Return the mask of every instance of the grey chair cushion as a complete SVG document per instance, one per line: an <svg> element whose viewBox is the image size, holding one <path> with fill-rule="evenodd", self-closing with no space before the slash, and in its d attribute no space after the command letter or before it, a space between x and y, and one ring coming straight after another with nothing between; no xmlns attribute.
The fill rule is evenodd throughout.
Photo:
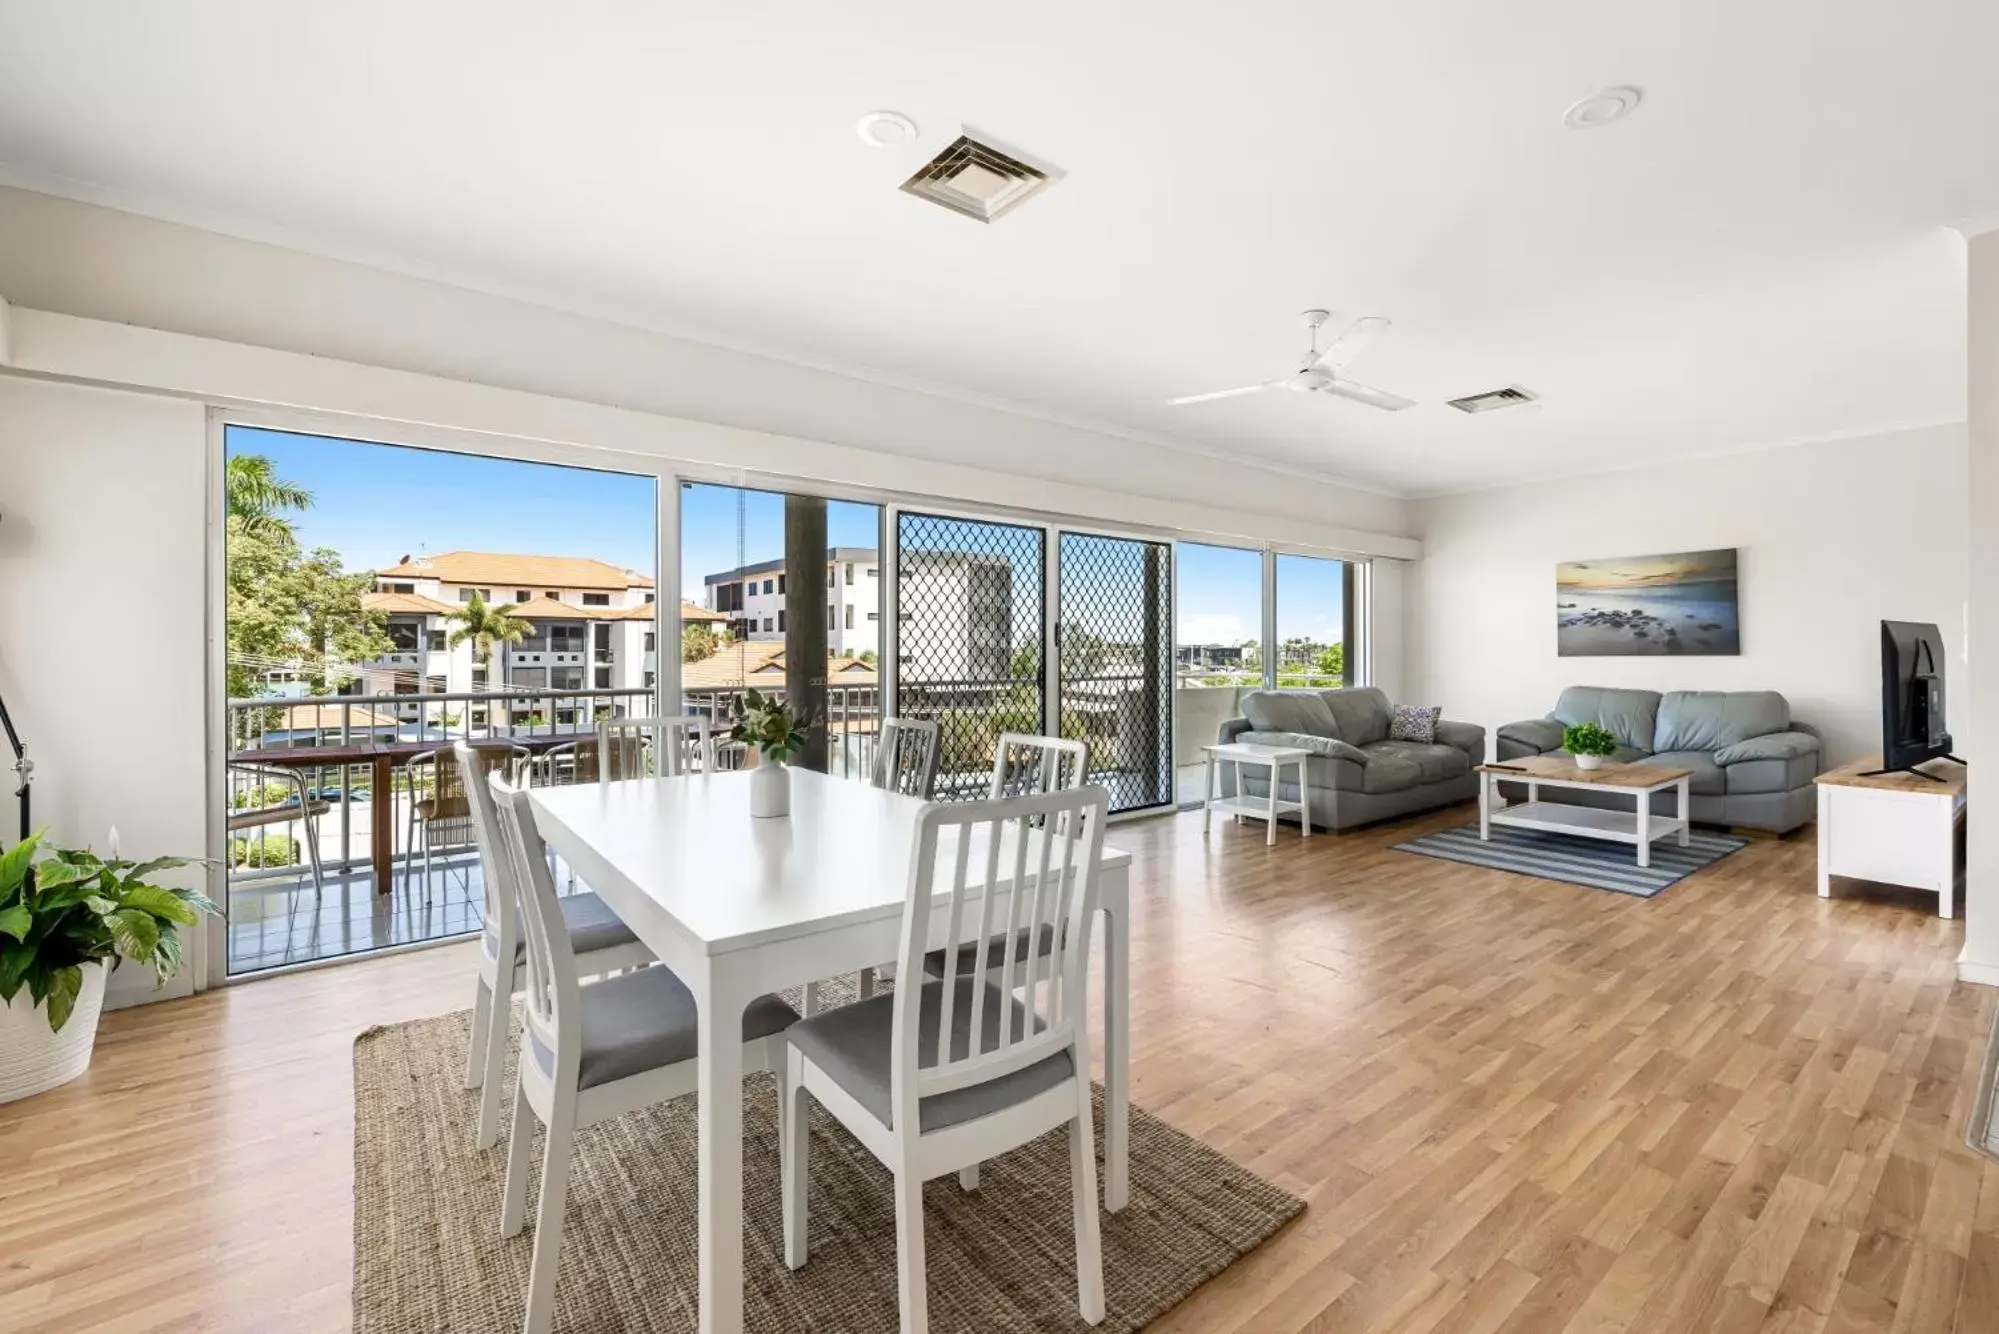
<svg viewBox="0 0 1999 1334"><path fill-rule="evenodd" d="M1392 720L1392 706L1385 693L1376 687L1356 687L1347 689L1325 690L1317 692L1330 711L1336 723L1335 735L1353 745L1362 747L1387 739Z"/></svg>
<svg viewBox="0 0 1999 1334"><path fill-rule="evenodd" d="M1452 746L1433 743L1429 744L1391 739L1378 742L1364 748L1369 757L1369 770L1398 762L1413 764L1416 772L1415 783L1402 783L1394 787L1381 786L1363 787L1365 791L1375 792L1396 791L1412 786L1441 782L1464 775L1470 771L1473 763L1464 751ZM1384 774L1383 781L1401 777L1402 770L1397 766Z"/></svg>
<svg viewBox="0 0 1999 1334"><path fill-rule="evenodd" d="M1725 794L1727 788L1725 775L1709 751L1667 751L1636 759L1635 763L1666 768L1682 768L1691 770L1690 791L1694 796L1720 796Z"/></svg>
<svg viewBox="0 0 1999 1334"><path fill-rule="evenodd" d="M1333 738L1340 736L1333 714L1318 692L1306 690L1259 690L1246 693L1240 702L1243 713L1254 731L1298 733Z"/></svg>
<svg viewBox="0 0 1999 1334"><path fill-rule="evenodd" d="M587 892L561 897L559 901L572 952L578 955L637 942L636 936L596 894ZM525 959L526 945L524 936L516 942L515 957L517 964Z"/></svg>
<svg viewBox="0 0 1999 1334"><path fill-rule="evenodd" d="M587 1089L694 1058L698 1051L697 1007L692 993L669 968L655 965L579 987L581 1043L578 1088ZM754 1000L743 1013L743 1042L778 1034L799 1020L790 1004L767 994ZM553 1069L553 1055L530 1030L529 1043L537 1062L545 1069Z"/></svg>
<svg viewBox="0 0 1999 1334"><path fill-rule="evenodd" d="M1752 737L1716 750L1716 763L1726 766L1758 760L1788 760L1818 756L1822 748L1821 740L1815 735L1799 731L1778 731Z"/></svg>
<svg viewBox="0 0 1999 1334"><path fill-rule="evenodd" d="M891 1058L894 994L888 994L814 1015L791 1026L787 1040L886 1126L893 1128ZM1074 1063L1066 1049L996 1080L922 1099L919 1110L920 1132L938 1131L1013 1106L1074 1078ZM983 1013L984 1042L996 1043L1002 1021L1010 1021L1016 1038L1044 1025L1007 992L987 984ZM925 982L920 998L918 1058L921 1066L934 1065L945 983ZM960 978L954 1002L950 1049L954 1060L970 1053L973 978Z"/></svg>
<svg viewBox="0 0 1999 1334"><path fill-rule="evenodd" d="M1610 730L1620 745L1642 752L1654 751L1660 695L1653 691L1585 686L1571 686L1562 691L1549 718L1565 726L1586 722L1595 723Z"/></svg>
<svg viewBox="0 0 1999 1334"><path fill-rule="evenodd" d="M1819 769L1818 753L1813 752L1789 758L1750 759L1722 765L1730 795L1744 795L1785 793L1810 788Z"/></svg>
<svg viewBox="0 0 1999 1334"><path fill-rule="evenodd" d="M1658 707L1656 729L1650 747L1655 751L1717 751L1762 734L1786 731L1790 726L1790 713L1786 697L1774 691L1677 691L1665 694Z"/></svg>
<svg viewBox="0 0 1999 1334"><path fill-rule="evenodd" d="M1005 967L1006 936L1002 931L987 939L987 968L996 969ZM976 944L966 943L959 947L960 962L957 966L960 978L970 978L979 968ZM925 957L925 969L931 976L941 979L945 975L946 951L941 948L930 952ZM1044 922L1040 928L1038 944L1033 950L1037 957L1046 957L1053 949L1054 927ZM1030 930L1024 926L1015 931L1015 960L1017 964L1028 957Z"/></svg>

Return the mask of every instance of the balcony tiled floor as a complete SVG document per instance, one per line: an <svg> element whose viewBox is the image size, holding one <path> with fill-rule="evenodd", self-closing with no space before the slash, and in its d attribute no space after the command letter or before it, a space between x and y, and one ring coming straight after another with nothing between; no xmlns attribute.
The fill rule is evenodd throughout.
<svg viewBox="0 0 1999 1334"><path fill-rule="evenodd" d="M393 894L377 895L369 872L327 874L322 893L315 899L309 875L281 876L231 883L228 894L229 972L233 975L467 934L479 930L482 889L477 859L469 853L433 860L426 905L421 873L406 890L399 873ZM570 892L569 875L558 865L558 892Z"/></svg>

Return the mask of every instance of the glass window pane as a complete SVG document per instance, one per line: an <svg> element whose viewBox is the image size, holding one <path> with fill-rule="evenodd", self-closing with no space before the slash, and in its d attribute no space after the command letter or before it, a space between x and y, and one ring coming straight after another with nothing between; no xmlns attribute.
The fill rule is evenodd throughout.
<svg viewBox="0 0 1999 1334"><path fill-rule="evenodd" d="M1201 747L1217 742L1222 722L1239 714L1238 702L1244 689L1262 686L1262 552L1254 550L1185 542L1178 544L1174 757L1183 805L1205 801L1205 757Z"/></svg>
<svg viewBox="0 0 1999 1334"><path fill-rule="evenodd" d="M1348 562L1290 554L1277 555L1277 684L1281 687L1336 688L1354 683L1347 648L1350 624L1351 566Z"/></svg>

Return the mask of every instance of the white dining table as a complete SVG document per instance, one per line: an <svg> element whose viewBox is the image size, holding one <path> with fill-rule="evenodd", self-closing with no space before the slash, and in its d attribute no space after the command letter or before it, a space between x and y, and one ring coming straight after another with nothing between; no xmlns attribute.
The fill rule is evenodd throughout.
<svg viewBox="0 0 1999 1334"><path fill-rule="evenodd" d="M698 1004L698 1221L699 1329L702 1334L735 1334L743 1328L742 1015L752 998L881 965L897 957L919 799L804 770L790 774L790 815L780 818L751 818L749 772L717 773L531 789L531 799L542 838L692 990ZM1099 864L1099 900L1102 913L1105 1125L1104 1207L1118 1211L1128 1202L1129 1044L1128 977L1129 854L1106 847ZM973 856L967 892L1007 894L1012 857L1001 857L999 882L980 885L984 856ZM931 920L941 931L948 915L934 912ZM940 874L953 859L939 857Z"/></svg>

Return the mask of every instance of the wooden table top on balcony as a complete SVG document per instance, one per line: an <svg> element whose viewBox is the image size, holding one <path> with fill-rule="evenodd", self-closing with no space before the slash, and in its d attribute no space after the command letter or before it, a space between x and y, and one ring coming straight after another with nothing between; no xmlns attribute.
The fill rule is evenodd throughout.
<svg viewBox="0 0 1999 1334"><path fill-rule="evenodd" d="M429 740L425 741L375 741L326 746L291 746L247 749L231 752L227 763L282 768L302 768L369 763L372 769L371 792L389 793L395 762L450 748L452 741ZM394 842L394 819L378 807L371 815L371 860L378 894L388 894L393 886ZM519 747L536 753L575 741L595 741L594 731L521 737L497 737L470 741L473 748Z"/></svg>

